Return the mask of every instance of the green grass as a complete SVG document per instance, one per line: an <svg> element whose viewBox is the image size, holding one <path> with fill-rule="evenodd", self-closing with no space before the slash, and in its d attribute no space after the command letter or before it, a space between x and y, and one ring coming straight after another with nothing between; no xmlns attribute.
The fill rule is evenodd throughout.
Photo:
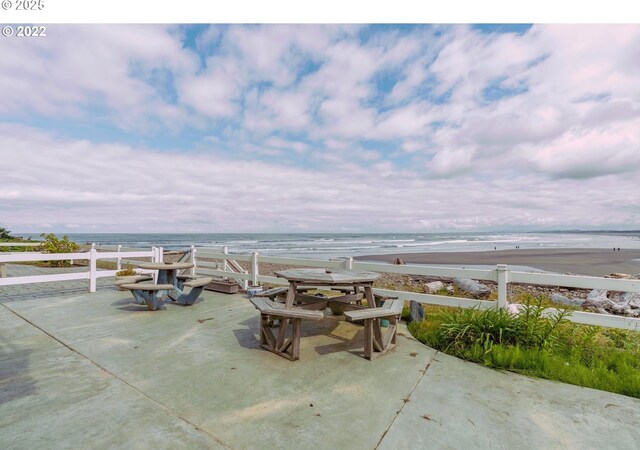
<svg viewBox="0 0 640 450"><path fill-rule="evenodd" d="M529 299L524 302L524 311L516 317L502 310L455 309L449 308L428 311L426 321L409 324L409 330L420 341L443 352L490 367L542 378L613 392L633 397L640 398L640 333L574 324L566 320L567 311L562 311L549 319L542 317L543 299Z"/></svg>

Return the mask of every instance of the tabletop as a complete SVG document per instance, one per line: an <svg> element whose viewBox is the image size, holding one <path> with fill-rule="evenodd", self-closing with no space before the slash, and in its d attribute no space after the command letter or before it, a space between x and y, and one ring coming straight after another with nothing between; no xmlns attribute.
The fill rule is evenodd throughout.
<svg viewBox="0 0 640 450"><path fill-rule="evenodd" d="M193 263L182 262L166 263L158 263L151 262L147 263L139 263L136 265L140 268L150 270L177 270L188 269L194 267Z"/></svg>
<svg viewBox="0 0 640 450"><path fill-rule="evenodd" d="M289 269L276 272L277 276L284 278L291 282L306 282L324 284L359 283L371 283L377 279L380 275L376 272L333 269Z"/></svg>

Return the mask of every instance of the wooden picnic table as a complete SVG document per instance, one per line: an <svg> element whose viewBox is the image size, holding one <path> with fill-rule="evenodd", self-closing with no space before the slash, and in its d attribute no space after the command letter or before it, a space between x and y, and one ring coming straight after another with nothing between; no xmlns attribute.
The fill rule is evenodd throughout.
<svg viewBox="0 0 640 450"><path fill-rule="evenodd" d="M168 297L179 304L186 306L193 305L204 289L204 286L211 282L211 278L207 277L197 277L189 275L178 275L179 271L191 268L195 265L191 263L153 263L138 263L138 267L149 270L157 270L158 274L157 283L143 283L144 279L139 282L126 283L119 285L122 289L130 290L138 304L146 304L149 310L154 311L160 308ZM191 289L188 293L183 291L185 287Z"/></svg>
<svg viewBox="0 0 640 450"><path fill-rule="evenodd" d="M147 263L145 262L136 264L140 268L150 270L158 270L157 284L170 284L174 286L173 292L169 293L168 296L172 298L176 298L183 293L179 284L178 275L179 271L194 267L194 263L180 262L167 263L161 262L151 262Z"/></svg>
<svg viewBox="0 0 640 450"><path fill-rule="evenodd" d="M403 302L394 297L384 297L385 301L383 305L377 306L372 289L373 282L380 276L376 273L365 271L318 269L289 269L276 272L277 277L286 278L289 283L284 304L255 295L250 300L260 312L260 342L262 347L278 355L294 361L299 359L301 328L301 320L320 320L324 317L321 311L329 305L336 316L344 315L347 320L362 323L364 327L364 358L371 359L387 352L396 345L396 323L402 312ZM339 292L337 296L310 295L306 289L327 287L331 290ZM264 296L274 298L280 294L280 289L273 289ZM382 330L381 320L387 320L389 324L386 334ZM279 330L276 335L273 331L275 318L280 321ZM364 297L367 301L367 307L358 304ZM333 310L339 305L339 313Z"/></svg>
<svg viewBox="0 0 640 450"><path fill-rule="evenodd" d="M136 265L140 268L148 270L158 270L158 277L157 284L164 284L169 283L177 286L178 282L177 279L178 271L188 269L194 267L193 263L180 262L168 263L160 262L162 263L154 262L145 263L139 263Z"/></svg>
<svg viewBox="0 0 640 450"><path fill-rule="evenodd" d="M373 282L380 276L376 272L333 269L288 269L276 272L277 276L287 279L289 287L285 301L285 307L291 308L297 300L303 302L325 301L325 307L327 302L341 303L352 308L359 308L353 304L361 301L363 297L367 300L368 307L372 308L376 307L372 289ZM324 299L320 297L298 292L301 287L321 287L338 288L342 295Z"/></svg>

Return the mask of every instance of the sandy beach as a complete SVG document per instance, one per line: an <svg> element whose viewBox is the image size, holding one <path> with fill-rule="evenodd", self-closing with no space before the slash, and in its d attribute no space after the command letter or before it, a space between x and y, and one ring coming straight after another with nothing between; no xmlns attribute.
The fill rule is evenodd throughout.
<svg viewBox="0 0 640 450"><path fill-rule="evenodd" d="M502 264L526 266L546 271L595 276L604 276L614 273L625 273L633 275L640 273L640 250L624 250L616 251L610 249L519 249L476 252L445 252L423 253L402 253L386 255L375 255L359 256L353 259L361 260L391 262L399 257L404 263L425 264L488 265Z"/></svg>

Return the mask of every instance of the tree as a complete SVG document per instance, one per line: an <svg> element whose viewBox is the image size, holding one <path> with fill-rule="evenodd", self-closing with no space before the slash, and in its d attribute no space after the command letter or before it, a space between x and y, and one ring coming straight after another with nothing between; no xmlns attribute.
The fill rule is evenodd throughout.
<svg viewBox="0 0 640 450"><path fill-rule="evenodd" d="M0 239L6 240L11 239L13 238L10 233L11 233L10 231L2 227L0 227Z"/></svg>

